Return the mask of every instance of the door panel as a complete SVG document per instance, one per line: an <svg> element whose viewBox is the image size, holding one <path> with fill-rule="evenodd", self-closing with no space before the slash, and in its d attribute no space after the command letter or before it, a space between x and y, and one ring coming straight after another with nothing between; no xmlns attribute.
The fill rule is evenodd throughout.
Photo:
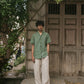
<svg viewBox="0 0 84 84"><path fill-rule="evenodd" d="M47 17L46 21L47 19L46 23L47 25L46 26L46 30L49 34L51 38L52 43L51 41L50 46L50 57L49 55L50 59L50 63L49 61L50 65L50 72L54 72L54 74L60 74L61 70L62 66L61 68L61 63L60 62L61 58L62 54L61 56L62 52L62 46L61 41L62 43L61 39L62 41L61 37L62 29L61 31L61 26L60 21L61 23L60 19L61 21L60 17L61 19L60 12L60 5L54 4L54 2L52 6L52 3L49 3L49 6L47 3L47 13L48 13ZM53 9L54 7L55 9L56 10Z"/></svg>
<svg viewBox="0 0 84 84"><path fill-rule="evenodd" d="M53 2L49 2L47 5L47 9L46 26L46 30L50 35L52 42L50 44L50 72L54 72L53 71L59 74L61 73L63 75L67 74L70 75L78 74L80 71L83 72L84 72L84 64L83 60L84 56L84 11L83 13L84 9L84 1L83 3L75 2L66 2L68 3L63 2L58 5L57 4Z"/></svg>

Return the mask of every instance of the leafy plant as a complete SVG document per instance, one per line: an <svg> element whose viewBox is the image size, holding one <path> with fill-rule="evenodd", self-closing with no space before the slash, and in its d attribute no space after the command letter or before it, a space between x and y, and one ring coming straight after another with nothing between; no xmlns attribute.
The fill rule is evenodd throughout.
<svg viewBox="0 0 84 84"><path fill-rule="evenodd" d="M24 65L21 69L16 71L16 76L17 76L21 73L25 73L26 71L26 66Z"/></svg>
<svg viewBox="0 0 84 84"><path fill-rule="evenodd" d="M18 57L15 61L14 66L16 66L24 62L25 58L25 56L22 56Z"/></svg>
<svg viewBox="0 0 84 84"><path fill-rule="evenodd" d="M64 0L55 0L57 3L58 4L62 1Z"/></svg>
<svg viewBox="0 0 84 84"><path fill-rule="evenodd" d="M6 63L7 64L8 59L10 59L10 56L15 52L14 47L15 49L15 43L18 43L18 39L21 33L23 32L24 28L26 28L29 21L29 10L28 12L29 7L29 3L32 1L36 2L37 1L39 0L0 0L0 41L3 41L3 45L2 48L0 44L0 57L3 57L3 60L1 61L0 62L1 63L0 68L0 72L2 72L2 68L5 68L3 67ZM8 37L5 36L8 35Z"/></svg>
<svg viewBox="0 0 84 84"><path fill-rule="evenodd" d="M20 69L22 70L18 70L19 73L25 73L26 71L26 67L24 66Z"/></svg>

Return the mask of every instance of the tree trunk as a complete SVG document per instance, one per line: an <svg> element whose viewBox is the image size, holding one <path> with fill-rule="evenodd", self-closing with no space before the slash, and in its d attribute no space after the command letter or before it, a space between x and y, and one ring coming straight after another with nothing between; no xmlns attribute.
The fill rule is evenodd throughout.
<svg viewBox="0 0 84 84"><path fill-rule="evenodd" d="M0 39L3 43L3 47L5 47L5 49L8 44L7 39L8 41L6 34L7 33L0 33L1 39ZM9 47L6 51L6 55L4 57L5 59L9 59L11 52Z"/></svg>

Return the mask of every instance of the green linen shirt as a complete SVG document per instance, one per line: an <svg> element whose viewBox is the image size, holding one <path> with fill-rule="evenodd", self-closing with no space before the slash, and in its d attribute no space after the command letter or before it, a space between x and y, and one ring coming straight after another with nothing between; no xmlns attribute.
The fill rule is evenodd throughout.
<svg viewBox="0 0 84 84"><path fill-rule="evenodd" d="M33 34L31 38L30 43L34 45L34 57L37 59L42 58L48 56L47 48L47 44L51 42L51 39L48 33L44 31L43 31L41 35L40 34L38 31L37 32Z"/></svg>

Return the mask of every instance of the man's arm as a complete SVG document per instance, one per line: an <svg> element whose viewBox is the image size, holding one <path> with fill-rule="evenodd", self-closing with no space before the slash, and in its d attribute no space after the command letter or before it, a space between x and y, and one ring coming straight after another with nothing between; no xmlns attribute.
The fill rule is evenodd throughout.
<svg viewBox="0 0 84 84"><path fill-rule="evenodd" d="M47 47L48 57L49 55L49 45L51 41L51 39L48 33L47 36Z"/></svg>
<svg viewBox="0 0 84 84"><path fill-rule="evenodd" d="M34 53L34 45L32 43L32 61L35 62Z"/></svg>
<svg viewBox="0 0 84 84"><path fill-rule="evenodd" d="M32 45L32 61L35 62L34 55L34 44L35 42L34 33L31 38L30 42Z"/></svg>
<svg viewBox="0 0 84 84"><path fill-rule="evenodd" d="M48 55L49 57L49 42L47 45L47 49Z"/></svg>

